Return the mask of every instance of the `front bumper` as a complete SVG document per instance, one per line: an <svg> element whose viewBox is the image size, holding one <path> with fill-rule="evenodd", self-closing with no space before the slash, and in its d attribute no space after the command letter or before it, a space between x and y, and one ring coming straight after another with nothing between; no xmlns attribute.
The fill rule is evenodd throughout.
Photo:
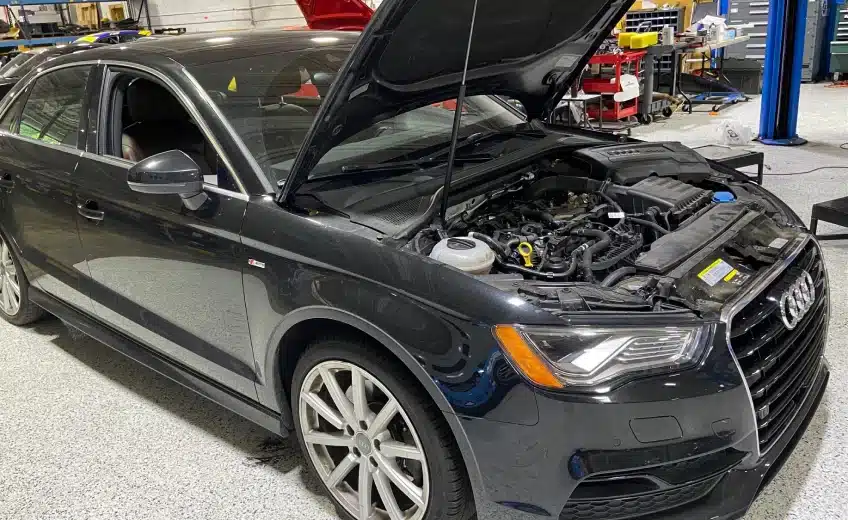
<svg viewBox="0 0 848 520"><path fill-rule="evenodd" d="M548 517L563 520L619 520L640 518L648 515L655 520L728 520L742 517L764 486L778 471L805 431L823 396L829 377L828 367L823 357L816 377L797 413L783 434L765 454L758 458L754 421L744 422L751 412L741 387L722 393L668 402L619 404L567 403L549 396L538 395L541 422L533 427L479 420L465 421L463 425L477 462L482 488L477 494L478 516L481 520L527 520ZM636 439L629 421L633 417L650 417L652 407L659 414L652 417L677 417L684 437L662 442L643 443ZM632 477L648 475L648 481L658 475L663 488L604 498L577 498L583 489L603 489ZM729 413L730 429L717 429L715 418ZM597 449L568 450L575 443ZM568 425L568 419L578 419L581 423ZM545 421L554 417L563 421Z"/></svg>

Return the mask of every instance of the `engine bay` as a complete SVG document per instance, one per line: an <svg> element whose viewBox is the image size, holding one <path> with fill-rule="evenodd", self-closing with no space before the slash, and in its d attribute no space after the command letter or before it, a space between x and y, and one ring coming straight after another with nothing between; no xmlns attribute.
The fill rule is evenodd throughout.
<svg viewBox="0 0 848 520"><path fill-rule="evenodd" d="M405 247L451 266L557 313L574 311L621 310L694 310L726 300L761 268L772 263L795 231L781 227L767 215L762 204L743 189L735 190L709 177L686 183L677 176L648 175L634 180L631 170L626 183L556 173L555 165L525 173L519 180L454 206L443 227L431 226L419 231ZM715 254L699 255L694 254L727 232L727 242L713 248ZM720 259L719 271L729 269L720 283L711 283L716 274L703 270Z"/></svg>

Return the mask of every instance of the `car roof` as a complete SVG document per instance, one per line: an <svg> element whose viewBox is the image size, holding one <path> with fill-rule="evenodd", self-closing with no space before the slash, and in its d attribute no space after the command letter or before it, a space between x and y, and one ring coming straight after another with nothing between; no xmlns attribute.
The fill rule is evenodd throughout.
<svg viewBox="0 0 848 520"><path fill-rule="evenodd" d="M109 46L71 55L62 63L96 59L120 59L132 62L134 55L146 52L163 55L185 66L195 66L265 54L282 53L320 47L326 47L328 38L336 39L339 45L353 45L357 40L360 33L351 31L274 30L251 30L214 33L199 33L162 38L135 41L130 43ZM321 38L316 43L315 38Z"/></svg>
<svg viewBox="0 0 848 520"><path fill-rule="evenodd" d="M83 43L73 43L42 48L39 52L34 52L35 49L25 52L42 55L59 56L96 48L104 46L104 44L81 42Z"/></svg>

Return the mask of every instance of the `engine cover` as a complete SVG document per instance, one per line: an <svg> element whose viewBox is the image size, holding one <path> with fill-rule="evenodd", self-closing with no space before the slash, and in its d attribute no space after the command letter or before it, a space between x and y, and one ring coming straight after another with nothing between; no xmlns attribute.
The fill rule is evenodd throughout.
<svg viewBox="0 0 848 520"><path fill-rule="evenodd" d="M706 160L695 151L676 142L665 143L631 143L613 146L587 148L576 151L573 158L587 165L593 178L601 180L610 180L619 185L631 186L651 176L666 177L674 177L686 182L700 182L709 176L712 170Z"/></svg>
<svg viewBox="0 0 848 520"><path fill-rule="evenodd" d="M618 187L610 188L610 194L614 194L619 203L626 212L641 213L654 205L664 212L668 211L670 222L675 225L681 222L711 202L712 192L670 178L658 177L649 177L628 188Z"/></svg>

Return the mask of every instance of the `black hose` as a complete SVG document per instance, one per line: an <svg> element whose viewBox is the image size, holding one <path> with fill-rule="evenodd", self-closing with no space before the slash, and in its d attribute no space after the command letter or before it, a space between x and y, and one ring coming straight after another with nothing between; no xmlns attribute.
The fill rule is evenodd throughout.
<svg viewBox="0 0 848 520"><path fill-rule="evenodd" d="M631 217L627 219L634 223L639 224L652 229L663 235L669 234L669 231L664 228L658 224L649 220L639 218Z"/></svg>
<svg viewBox="0 0 848 520"><path fill-rule="evenodd" d="M476 232L471 232L468 236L482 241L486 243L496 254L500 259L504 260L508 258L508 254L499 243L492 238L484 234Z"/></svg>
<svg viewBox="0 0 848 520"><path fill-rule="evenodd" d="M626 276L637 273L637 268L630 266L622 267L614 271L604 278L604 279L601 283L601 287L612 287L616 283Z"/></svg>
<svg viewBox="0 0 848 520"><path fill-rule="evenodd" d="M577 262L576 257L572 259L572 263L568 270L561 273L547 272L544 273L531 269L513 264L508 263L503 259L499 257L496 257L496 263L501 269L539 278L551 280L552 279L556 280L569 278L575 272Z"/></svg>
<svg viewBox="0 0 848 520"><path fill-rule="evenodd" d="M581 266L583 270L586 281L591 282L594 278L591 267L593 256L608 247L611 243L611 238L606 232L599 230L591 229L573 230L572 234L585 237L590 237L598 239L596 243L584 250Z"/></svg>
<svg viewBox="0 0 848 520"><path fill-rule="evenodd" d="M646 213L646 217L651 221L659 225L661 225L657 219L657 215L661 214L661 210L655 206L649 207ZM668 229L667 227L664 229Z"/></svg>
<svg viewBox="0 0 848 520"><path fill-rule="evenodd" d="M613 199L604 193L602 192L598 192L598 195L603 198L606 202L610 204L615 208L618 213L624 214L624 212L620 205ZM612 228L616 229L620 228L625 223L625 218L622 216L618 222Z"/></svg>
<svg viewBox="0 0 848 520"><path fill-rule="evenodd" d="M553 224L555 221L554 217L549 213L540 210L536 210L528 208L520 208L519 212L522 216L526 216L538 219L548 224Z"/></svg>

